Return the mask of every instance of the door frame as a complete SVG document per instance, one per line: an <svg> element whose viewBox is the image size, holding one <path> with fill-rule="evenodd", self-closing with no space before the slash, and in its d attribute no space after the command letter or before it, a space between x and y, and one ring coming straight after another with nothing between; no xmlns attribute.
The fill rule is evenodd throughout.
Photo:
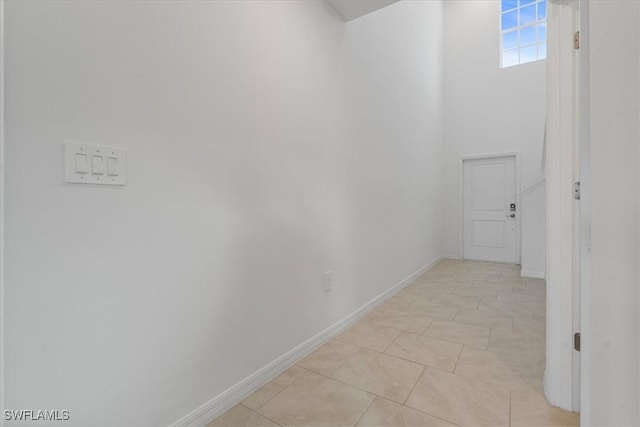
<svg viewBox="0 0 640 427"><path fill-rule="evenodd" d="M521 205L521 200L520 157L519 152L503 152L460 156L458 161L459 175L459 243L459 258L464 260L464 168L464 162L468 160L475 160L492 158L511 157L515 157L515 180L516 204L519 210ZM521 224L519 211L516 217L516 264L520 264L521 260L521 249L520 245L521 237Z"/></svg>
<svg viewBox="0 0 640 427"><path fill-rule="evenodd" d="M588 378L581 375L581 367L588 352L588 335L583 329L582 353L574 351L573 334L579 331L581 321L580 316L588 318L588 305L580 304L580 299L588 298L580 288L581 265L580 248L581 243L579 223L583 199L579 202L573 198L573 183L580 179L580 145L578 141L578 129L584 130L585 123L578 118L578 112L583 106L578 106L578 93L587 81L582 80L587 77L579 67L586 58L582 55L586 49L584 42L585 34L580 34L580 49L576 50L573 45L574 33L580 29L579 14L579 0L550 0L547 9L547 128L546 151L547 199L547 240L546 253L547 289L546 364L544 384L545 395L551 404L570 411L577 411L589 402L581 402L579 392L587 387ZM588 417L581 417L581 422L586 423ZM589 102L586 97L579 102Z"/></svg>
<svg viewBox="0 0 640 427"><path fill-rule="evenodd" d="M591 368L590 316L591 308L591 191L591 169L590 160L591 156L590 133L590 74L589 70L590 58L590 50L589 1L579 1L579 19L581 50L578 54L579 89L578 110L578 143L579 151L581 191L580 214L580 290L579 301L581 341L579 391L580 395L577 408L581 413L581 418L587 426L591 423L591 382L589 373Z"/></svg>
<svg viewBox="0 0 640 427"><path fill-rule="evenodd" d="M5 278L5 168L5 0L0 0L0 411L5 411L5 359L4 355L5 343ZM0 422L0 425L4 426L4 416Z"/></svg>
<svg viewBox="0 0 640 427"><path fill-rule="evenodd" d="M577 268L578 269L577 292L574 290L574 311L574 331L581 331L581 350L579 354L574 353L574 361L579 365L574 367L573 390L573 410L581 412L581 419L584 425L591 425L591 381L590 377L591 361L590 319L591 305L591 182L590 95L590 48L589 1L578 0L578 20L577 27L580 32L580 49L576 52L577 58L576 65L577 128L576 132L578 153L577 158L579 173L578 178L581 184L581 193L578 216L576 249L579 256Z"/></svg>

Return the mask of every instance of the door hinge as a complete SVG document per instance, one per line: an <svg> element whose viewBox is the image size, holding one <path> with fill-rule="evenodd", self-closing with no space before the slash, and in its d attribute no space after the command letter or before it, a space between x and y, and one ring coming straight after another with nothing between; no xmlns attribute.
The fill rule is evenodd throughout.
<svg viewBox="0 0 640 427"><path fill-rule="evenodd" d="M574 40L573 38L574 48L576 50L580 48L580 31L576 31L574 34Z"/></svg>
<svg viewBox="0 0 640 427"><path fill-rule="evenodd" d="M581 343L581 335L579 332L574 334L574 348L576 351L580 351Z"/></svg>
<svg viewBox="0 0 640 427"><path fill-rule="evenodd" d="M578 181L574 183L574 199L576 200L580 200L581 196L581 194L580 181Z"/></svg>

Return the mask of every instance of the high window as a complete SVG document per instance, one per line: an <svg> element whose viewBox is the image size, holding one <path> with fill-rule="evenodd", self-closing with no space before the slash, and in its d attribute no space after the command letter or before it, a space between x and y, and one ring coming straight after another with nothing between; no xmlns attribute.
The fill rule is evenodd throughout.
<svg viewBox="0 0 640 427"><path fill-rule="evenodd" d="M546 41L547 37L546 14L546 0L501 0L501 67L508 67L546 58Z"/></svg>

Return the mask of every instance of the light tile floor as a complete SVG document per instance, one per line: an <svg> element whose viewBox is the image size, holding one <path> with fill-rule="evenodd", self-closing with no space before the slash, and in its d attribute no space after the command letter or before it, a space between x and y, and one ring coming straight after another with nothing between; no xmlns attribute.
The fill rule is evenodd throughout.
<svg viewBox="0 0 640 427"><path fill-rule="evenodd" d="M579 426L579 416L550 406L543 396L542 381L545 363L545 284L543 280L521 278L516 265L469 261L444 260L344 332L318 349L211 423L207 427L309 426L330 427L338 426L379 427L426 426Z"/></svg>

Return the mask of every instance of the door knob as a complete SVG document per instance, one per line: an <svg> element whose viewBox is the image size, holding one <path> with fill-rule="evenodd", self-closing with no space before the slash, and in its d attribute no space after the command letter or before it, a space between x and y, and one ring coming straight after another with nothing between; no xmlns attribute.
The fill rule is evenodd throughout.
<svg viewBox="0 0 640 427"><path fill-rule="evenodd" d="M505 215L509 218L515 218L516 214L515 216L515 213L510 213L512 214Z"/></svg>

